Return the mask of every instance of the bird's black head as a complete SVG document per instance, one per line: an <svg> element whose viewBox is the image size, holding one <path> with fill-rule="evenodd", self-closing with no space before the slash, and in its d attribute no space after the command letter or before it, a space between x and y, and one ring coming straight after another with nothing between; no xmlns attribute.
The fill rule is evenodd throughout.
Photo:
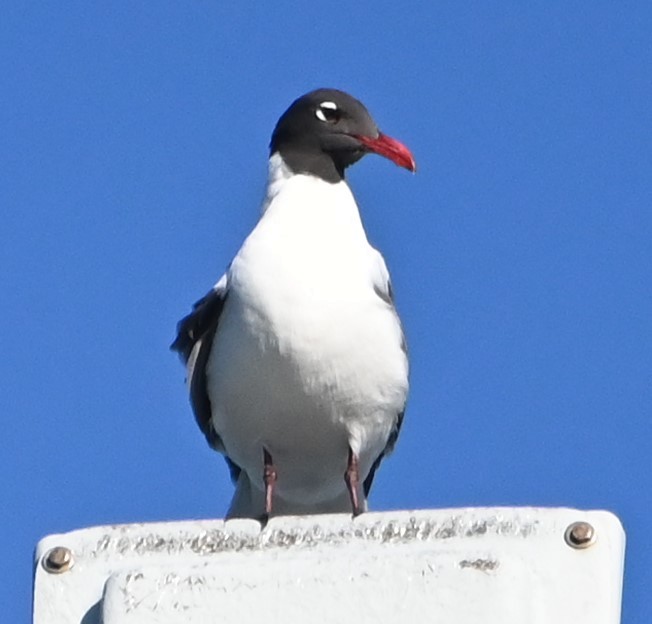
<svg viewBox="0 0 652 624"><path fill-rule="evenodd" d="M333 183L343 179L345 168L362 158L366 153L375 152L390 159L400 166L415 172L415 162L409 150L399 142L381 133L363 104L344 92L333 89L317 89L295 100L279 120L273 133L270 145L271 154L278 152L293 172L311 174Z"/></svg>

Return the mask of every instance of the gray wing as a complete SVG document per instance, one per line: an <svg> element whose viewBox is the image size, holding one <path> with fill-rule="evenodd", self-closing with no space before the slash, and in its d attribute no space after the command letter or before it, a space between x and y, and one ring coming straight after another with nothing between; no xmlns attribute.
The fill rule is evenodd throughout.
<svg viewBox="0 0 652 624"><path fill-rule="evenodd" d="M225 455L225 450L220 437L212 425L212 411L207 389L206 366L222 311L228 294L227 279L226 274L206 295L194 304L192 312L181 320L177 326L177 336L170 348L178 353L187 368L187 379L191 403L197 424L211 447ZM236 481L241 470L230 458L224 455L230 470L232 481Z"/></svg>
<svg viewBox="0 0 652 624"><path fill-rule="evenodd" d="M376 293L391 309L401 329L401 347L407 358L407 345L405 337L395 305L394 300L394 295L390 278L385 262L380 253L377 252L376 269L374 277L374 289ZM374 476L383 459L392 452L399 436L404 419L405 405L397 417L389 436L385 447L381 453L374 462L368 474L363 483L364 492L366 498L368 496L373 483Z"/></svg>

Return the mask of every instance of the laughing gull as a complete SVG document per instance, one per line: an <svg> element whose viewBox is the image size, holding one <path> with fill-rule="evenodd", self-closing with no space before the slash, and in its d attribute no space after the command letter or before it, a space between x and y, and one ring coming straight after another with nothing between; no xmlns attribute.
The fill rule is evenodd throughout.
<svg viewBox="0 0 652 624"><path fill-rule="evenodd" d="M190 398L198 425L213 448L225 455L236 489L226 517L266 518L275 515L352 512L356 515L367 509L367 497L380 461L392 450L400 431L408 388L408 361L402 328L396 312L388 270L380 253L368 242L353 195L344 178L345 169L369 153L376 153L413 172L416 162L405 145L381 133L362 103L340 90L318 89L298 98L279 119L271 139L268 183L260 219L220 280L177 325L178 335L171 348L179 353L186 365Z"/></svg>

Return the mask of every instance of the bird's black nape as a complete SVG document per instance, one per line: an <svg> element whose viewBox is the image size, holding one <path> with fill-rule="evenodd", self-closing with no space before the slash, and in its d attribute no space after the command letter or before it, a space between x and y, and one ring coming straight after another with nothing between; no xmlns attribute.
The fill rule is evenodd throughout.
<svg viewBox="0 0 652 624"><path fill-rule="evenodd" d="M355 137L362 136L374 139L379 136L378 128L363 104L346 93L335 89L319 89L306 94L294 101L280 118L272 135L270 146L270 154L279 153L288 167L295 173L303 173L313 175L331 183L336 183L343 179L345 169L368 153L369 149Z"/></svg>

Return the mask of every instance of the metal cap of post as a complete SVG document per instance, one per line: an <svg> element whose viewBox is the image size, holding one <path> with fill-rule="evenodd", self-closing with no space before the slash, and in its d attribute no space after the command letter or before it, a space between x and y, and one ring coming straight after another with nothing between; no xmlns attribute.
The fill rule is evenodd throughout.
<svg viewBox="0 0 652 624"><path fill-rule="evenodd" d="M232 624L355 623L520 624L528 622L563 624L618 624L620 613L625 537L619 520L609 512L535 508L472 508L367 513L353 519L348 514L274 518L264 527L252 520L211 520L94 527L43 538L35 551L33 624Z"/></svg>

